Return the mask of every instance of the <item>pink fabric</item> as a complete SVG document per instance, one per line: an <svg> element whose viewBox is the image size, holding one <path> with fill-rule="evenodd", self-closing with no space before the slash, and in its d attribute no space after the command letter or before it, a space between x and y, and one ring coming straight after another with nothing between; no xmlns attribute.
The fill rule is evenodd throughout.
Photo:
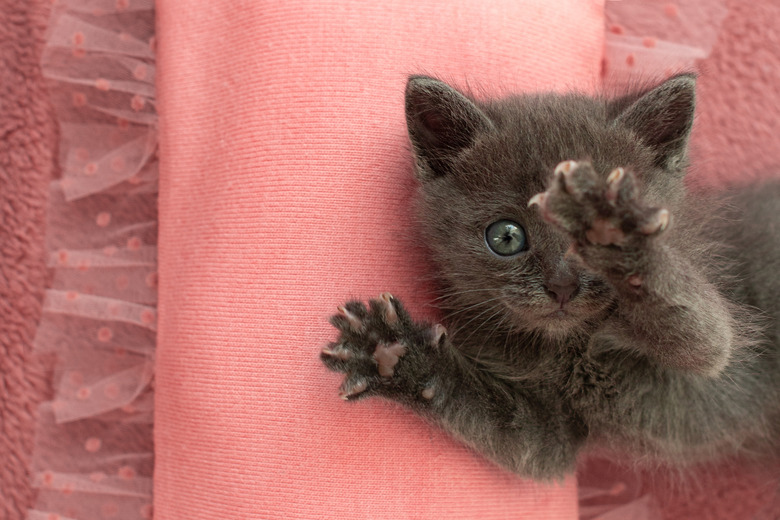
<svg viewBox="0 0 780 520"><path fill-rule="evenodd" d="M693 141L694 182L719 187L736 183L748 183L771 177L780 178L780 142L777 137L780 118L780 41L775 30L780 24L780 4L771 0L725 0L728 10L710 56L700 63L699 107ZM776 464L763 468L764 472L725 466L718 467L704 476L705 488L681 494L673 494L661 504L665 519L673 520L767 520L780 518L780 467Z"/></svg>
<svg viewBox="0 0 780 520"><path fill-rule="evenodd" d="M414 187L402 103L406 75L426 71L480 92L596 87L603 40L603 4L588 0L463 0L455 2L384 2L303 0L243 2L204 0L187 3L158 1L159 93L161 106L160 295L155 428L155 513L161 518L470 518L573 519L578 508L574 480L556 486L529 483L499 470L407 411L380 399L346 405L335 394L341 377L325 371L317 357L320 347L335 336L326 318L347 297L367 298L387 289L403 299L416 317L432 316L425 259L415 247L410 201Z"/></svg>
<svg viewBox="0 0 780 520"><path fill-rule="evenodd" d="M47 185L54 172L54 153L57 133L39 63L49 7L49 1L30 1L0 0L0 235L0 519L22 520L35 497L30 483L29 466L34 440L35 408L49 393L46 364L31 353L36 324L41 312L41 304L46 278L46 271L43 241Z"/></svg>
<svg viewBox="0 0 780 520"><path fill-rule="evenodd" d="M697 119L692 141L692 169L687 178L693 187L706 186L724 189L727 185L753 182L760 179L780 176L780 144L776 138L780 112L780 43L773 29L780 25L780 4L770 0L698 0L694 2L670 2L666 0L621 0L607 2L607 45L605 55L605 69L610 80L665 74L671 71L694 68L699 71ZM696 472L696 485L681 488L674 476L646 475L626 479L618 498L641 497L654 513L640 518L675 520L765 520L780 518L780 467L775 463L762 468L751 468L725 462ZM601 475L582 474L583 488L625 476L612 472L605 477L603 470ZM635 518L612 510L606 518ZM587 510L587 499L582 499L581 513Z"/></svg>
<svg viewBox="0 0 780 520"><path fill-rule="evenodd" d="M718 38L722 22L728 11L725 0L698 0L694 2L670 2L666 0L609 0L606 5L607 28L604 67L609 83L622 80L635 81L639 78L662 78L681 71L695 70L697 61L707 57Z"/></svg>
<svg viewBox="0 0 780 520"><path fill-rule="evenodd" d="M4 382L0 410L4 431L0 441L0 458L6 462L0 475L0 516L12 519L22 518L33 497L26 468L33 442L32 428L35 404L47 393L43 364L29 352L34 325L39 315L44 273L42 249L43 206L50 174L54 132L38 67L40 43L49 3L32 2L22 7L13 2L0 2L0 16L8 23L0 24L0 53L11 66L8 74L0 75L0 95L7 110L0 115L0 128L12 129L0 144L0 181L3 212L0 299L0 374ZM777 174L780 152L774 136L778 110L774 101L780 98L780 48L770 29L780 23L780 7L769 1L729 0L725 21L720 0L680 4L658 0L640 2L650 13L637 16L635 1L622 0L608 3L609 10L622 9L639 24L624 26L608 25L608 39L620 34L639 38L608 49L606 58L619 57L607 70L665 71L669 67L686 66L713 48L712 56L704 61L700 87L700 110L695 138L697 167L692 176L698 181L719 184ZM134 458L141 475L150 475L148 424L133 428L106 429L106 421L55 424L49 407L42 409L37 457L37 484L58 484L60 489L43 489L42 502L75 514L73 503L80 504L79 518L104 517L115 512L132 519L149 516L148 495L124 498L137 506L123 508L105 498L134 487L139 471L123 462L129 453L145 454ZM653 489L665 519L748 519L760 513L769 518L780 516L780 504L766 509L774 491L772 482L728 466L707 477L706 492L675 494ZM149 272L129 277L126 290L112 283L117 278L61 268L54 282L55 290L71 284L86 292L95 281L114 296L132 293L129 300L150 302ZM61 222L48 230L57 240L94 235L95 223L108 234L128 227L115 219L123 213L112 206L108 220L98 205L80 203L84 218ZM50 32L49 43L62 43L69 54L80 55L78 41L85 52L129 49L126 32ZM144 23L137 9L151 2L57 0L57 7L72 6L88 18L103 18L107 12L124 9L123 22L128 29ZM113 474L94 473L89 494L77 493L71 486L85 483L72 475L57 481L40 464L53 461L72 471L72 461L105 467L117 459ZM101 99L102 109L123 106L124 114L141 119L154 101L146 89L147 102L109 91ZM603 489L584 487L579 490L584 501L590 496L641 497L644 492L631 478L612 473L608 477L629 485ZM93 191L106 176L71 185L69 195L79 197ZM111 364L111 356L98 358L82 352L77 356L97 371ZM73 332L88 339L107 338L104 327ZM91 392L101 399L84 404L94 414L105 402L106 392ZM63 106L81 102L60 86L51 90L55 97L67 93ZM68 169L69 137L86 133L65 131L63 168ZM137 142L121 155L130 159L146 147ZM62 74L74 74L65 62L48 62ZM149 414L148 390L140 404L140 417ZM113 413L113 419L126 418L127 410L138 411L138 405ZM107 160L109 183L117 172L112 167L120 163ZM100 142L87 136L87 147L99 152ZM68 206L55 195L51 207L65 210ZM331 294L340 300L343 282L337 281ZM664 45L663 38L672 38L672 43L688 43L690 48ZM50 512L32 512L30 518L50 518ZM62 364L56 381L67 382ZM626 519L625 511L612 510L610 514ZM144 73L132 67L133 80ZM137 386L120 387L131 395ZM101 184L115 195L123 191ZM96 72L96 67L86 67L80 73ZM102 501L102 507L82 511Z"/></svg>
<svg viewBox="0 0 780 520"><path fill-rule="evenodd" d="M780 24L780 3L772 0L727 0L728 14L722 24L721 32L710 57L701 63L702 74L699 84L699 98L700 106L694 143L697 174L716 184L726 184L732 182L748 182L758 179L780 176L780 141L778 135L780 124L780 38L776 31Z"/></svg>
<svg viewBox="0 0 780 520"><path fill-rule="evenodd" d="M33 498L27 466L33 444L33 421L35 406L47 393L44 364L30 353L33 331L40 312L40 302L45 274L43 252L43 213L55 134L38 65L43 31L50 2L0 2L0 54L10 66L0 77L0 94L5 111L0 114L0 129L8 129L0 143L0 178L3 219L0 262L0 376L4 382L0 396L0 418L4 428L0 441L0 459L6 461L0 473L0 518L22 519ZM722 21L721 0L674 4L665 0L641 1L652 10L651 16L630 14L639 26L607 27L610 40L618 33L640 38L619 48L622 68L643 71L683 66L713 48L712 55L701 63L703 72L700 82L700 109L694 141L697 167L692 175L701 182L719 184L778 174L780 151L775 139L779 110L775 102L780 96L780 46L770 29L780 24L780 7L771 1L727 0L728 14ZM707 477L706 490L679 495L654 489L665 519L742 519L780 516L780 505L765 508L775 489L769 481L727 466ZM122 429L107 430L105 422L66 423L65 429L53 422L45 407L38 428L51 437L39 436L37 463L53 460L102 464L131 453L149 453L149 424L142 424L138 430ZM73 513L71 502L84 506L97 503L93 492L99 488L102 499L133 486L133 479L125 478L139 471L121 462L114 467L116 474L106 475L111 485L93 486L89 494L72 493L71 483L83 483L71 477L59 483L63 489L44 490L42 499ZM123 20L128 29L139 24L138 7L151 5L149 1L81 0L58 0L52 4L73 6L88 18L124 9ZM54 227L54 236L61 238L90 235L98 222L117 225L115 208L111 208L111 218L107 222L103 211L91 211L98 207L88 204L84 219ZM80 512L79 518L102 518L118 512L129 518L149 517L148 495L126 498L139 504L122 509L110 501L103 501L103 507ZM87 33L86 47L98 52L127 47L126 33ZM108 103L101 108L123 105L125 112L140 118L151 105L129 97L108 93L101 100ZM629 485L607 489L581 488L583 500L591 493L636 497L645 492L629 477L611 474ZM89 282L97 280L105 288L112 288L103 276L61 276L69 271L61 270L57 283L74 284L87 291ZM128 280L131 300L151 297L146 275ZM49 34L50 44L60 37L68 51L79 51L75 32ZM347 284L333 275L327 298L340 301ZM667 47L661 40L698 33L694 40L684 40L693 48ZM142 475L150 475L151 465L147 454L135 458ZM434 466L428 470L428 494L442 472ZM636 1L621 0L608 3L608 8L632 9ZM341 465L324 480L332 484L347 470ZM332 397L335 382L321 386L322 394L312 398ZM98 369L109 365L82 353L81 358ZM464 65L457 70L475 79L486 77L471 73L477 67ZM148 390L140 404L140 416L149 414ZM75 332L93 340L103 327L90 331L80 329ZM333 438L343 439L346 427L332 427ZM48 482L46 470L39 466L38 485ZM125 409L137 412L138 408L128 407L115 413L112 418L127 418ZM330 332L321 320L322 333L307 336L318 340ZM93 189L98 182L92 181L70 187ZM120 445L104 439L113 433L119 433ZM135 145L122 153L127 157L145 146ZM50 518L50 513L32 512L30 518ZM395 407L371 403L370 407L393 410L398 413ZM320 492L329 493L341 486L341 480L333 485ZM403 442L402 447L419 448L420 442ZM298 347L316 352L316 346L300 343ZM97 150L101 143L86 139L89 147ZM398 479L405 480L407 472L396 468ZM52 207L67 208L55 196ZM51 64L68 74L64 63ZM421 427L417 437L427 435L429 429ZM62 87L51 89L55 96L63 94ZM487 498L486 502L504 491L503 487ZM316 487L310 481L301 494ZM342 413L340 408L328 408L325 412ZM67 97L67 104L79 103L78 99ZM81 196L87 192L70 191L71 196ZM430 72L440 71L437 64L431 64ZM408 433L398 433L393 439L403 439ZM171 479L178 478L174 467L169 474ZM349 445L353 447L355 434L351 431ZM63 148L66 170L68 147ZM95 392L103 403L106 393ZM333 310L329 303L322 316ZM394 428L398 420L393 418L389 427ZM460 61L476 58L460 55ZM102 480L100 472L90 476ZM144 75L134 67L131 73ZM381 289L388 287L383 283L375 284ZM295 416L299 424L304 413ZM364 295L373 294L373 285ZM420 69L410 66L410 73ZM451 507L462 507L458 501ZM94 402L87 404L95 411Z"/></svg>

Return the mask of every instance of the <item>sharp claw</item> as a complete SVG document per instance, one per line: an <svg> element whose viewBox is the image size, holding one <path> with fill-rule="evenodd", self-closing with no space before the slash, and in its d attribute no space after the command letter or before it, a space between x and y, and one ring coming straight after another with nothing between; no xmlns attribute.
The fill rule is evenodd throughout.
<svg viewBox="0 0 780 520"><path fill-rule="evenodd" d="M624 168L618 167L613 170L609 175L607 179L607 184L613 184L617 183L624 177L625 173Z"/></svg>
<svg viewBox="0 0 780 520"><path fill-rule="evenodd" d="M658 231L665 231L669 224L670 220L670 214L668 210L662 208L658 215L658 219L660 223Z"/></svg>
<svg viewBox="0 0 780 520"><path fill-rule="evenodd" d="M344 361L349 361L352 357L352 352L344 348L331 349L330 347L324 347L321 351L324 355L338 359Z"/></svg>
<svg viewBox="0 0 780 520"><path fill-rule="evenodd" d="M554 174L557 178L561 175L567 175L577 166L577 162L573 160L568 160L559 163L554 170Z"/></svg>
<svg viewBox="0 0 780 520"><path fill-rule="evenodd" d="M543 192L544 193L539 193L535 195L530 199L528 203L528 207L530 207L534 205L538 205L539 207L543 207L547 195Z"/></svg>
<svg viewBox="0 0 780 520"><path fill-rule="evenodd" d="M574 189L571 182L572 173L578 165L577 161L570 160L568 161L563 161L556 166L554 173L556 178L567 193L573 194Z"/></svg>
<svg viewBox="0 0 780 520"><path fill-rule="evenodd" d="M357 381L351 382L348 380L344 382L339 392L339 396L344 400L348 400L353 397L367 390L368 386L368 382L364 379L358 379Z"/></svg>
<svg viewBox="0 0 780 520"><path fill-rule="evenodd" d="M619 166L610 173L607 179L607 186L606 197L609 202L613 203L617 200L622 180L625 176L625 169Z"/></svg>
<svg viewBox="0 0 780 520"><path fill-rule="evenodd" d="M667 229L670 221L670 215L669 211L665 209L661 209L654 215L652 219L641 227L640 230L643 234L650 235L656 233L662 232Z"/></svg>
<svg viewBox="0 0 780 520"><path fill-rule="evenodd" d="M337 309L339 313L347 319L352 329L356 330L360 329L362 325L362 321L355 315L349 311L343 306L339 306Z"/></svg>
<svg viewBox="0 0 780 520"><path fill-rule="evenodd" d="M389 292L385 292L380 295L379 299L382 303L384 307L385 315L385 321L389 324L395 324L398 320L398 315L394 305L392 301L393 297Z"/></svg>
<svg viewBox="0 0 780 520"><path fill-rule="evenodd" d="M442 338L446 333L446 329L443 325L439 324L435 324L432 328L432 332L433 336L432 343L433 346L438 346Z"/></svg>
<svg viewBox="0 0 780 520"><path fill-rule="evenodd" d="M572 242L565 252L563 256L564 259L575 258L581 258L576 244L575 242Z"/></svg>

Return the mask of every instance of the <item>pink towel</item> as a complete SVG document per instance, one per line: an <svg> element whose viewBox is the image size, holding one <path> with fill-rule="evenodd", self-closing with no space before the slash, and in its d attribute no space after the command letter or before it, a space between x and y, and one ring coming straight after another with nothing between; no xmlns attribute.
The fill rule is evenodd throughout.
<svg viewBox="0 0 780 520"><path fill-rule="evenodd" d="M346 297L368 298L388 289L403 299L416 317L432 316L425 259L414 247L410 200L414 188L402 103L406 75L425 72L483 92L596 87L603 40L603 4L588 0L462 0L454 2L319 0L236 2L228 0L181 2L158 1L159 87L161 125L160 289L155 438L155 514L161 518L477 518L574 519L578 511L574 481L546 486L524 481L493 466L409 412L377 399L348 405L337 398L338 375L326 372L317 357L321 346L335 337L327 318Z"/></svg>
<svg viewBox="0 0 780 520"><path fill-rule="evenodd" d="M698 0L694 2L669 2L665 0L623 0L607 3L607 45L605 55L605 69L611 76L624 77L661 74L676 70L693 68L700 72L698 85L697 118L692 141L693 163L687 179L695 190L700 184L723 190L727 185L753 182L761 178L780 177L780 141L776 138L780 111L780 43L774 30L780 22L780 4L771 0ZM725 461L708 468L699 468L688 478L694 485L680 486L674 475L643 475L626 480L631 483L624 495L640 496L646 493L653 498L658 511L654 517L675 520L759 520L780 518L780 499L777 463L758 469ZM599 474L583 474L581 491L599 480ZM581 513L587 509L586 500L581 503ZM610 477L621 478L613 472Z"/></svg>
<svg viewBox="0 0 780 520"><path fill-rule="evenodd" d="M54 170L53 152L56 141L56 130L39 64L49 5L42 1L19 2L12 0L0 0L0 118L0 462L0 518L14 520L24 519L33 498L28 469L33 448L35 407L45 398L49 388L44 364L31 354L36 324L41 312L41 304L46 278L46 271L43 239L47 186Z"/></svg>

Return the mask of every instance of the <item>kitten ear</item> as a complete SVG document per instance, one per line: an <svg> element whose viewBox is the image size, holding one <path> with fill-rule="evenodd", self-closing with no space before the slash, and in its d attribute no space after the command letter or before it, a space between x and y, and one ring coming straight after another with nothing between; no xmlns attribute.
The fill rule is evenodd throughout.
<svg viewBox="0 0 780 520"><path fill-rule="evenodd" d="M489 118L467 97L441 81L423 76L413 76L408 79L405 97L406 118L410 137L418 163L418 177L425 180L447 174L450 170L452 161L462 151L472 144L479 133L491 129L493 125Z"/></svg>
<svg viewBox="0 0 780 520"><path fill-rule="evenodd" d="M634 130L643 141L656 151L656 166L676 169L682 166L686 158L688 141L694 118L696 77L692 74L683 74L674 77L645 93L617 115L614 122ZM626 100L618 100L618 104Z"/></svg>

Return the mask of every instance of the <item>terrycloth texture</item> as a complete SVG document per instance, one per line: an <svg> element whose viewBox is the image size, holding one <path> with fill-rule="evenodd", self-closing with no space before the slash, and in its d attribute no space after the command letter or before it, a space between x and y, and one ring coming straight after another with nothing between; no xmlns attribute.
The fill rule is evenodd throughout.
<svg viewBox="0 0 780 520"><path fill-rule="evenodd" d="M688 179L695 188L702 185L723 189L730 184L753 182L760 179L780 176L780 142L777 137L780 120L780 44L775 29L780 23L780 4L769 0L703 0L676 3L663 0L622 0L607 3L608 37L606 72L621 75L663 73L664 69L694 68L699 71L697 118L692 143L692 166ZM670 520L748 520L780 518L780 468L776 463L759 471L722 462L716 467L696 472L696 484L680 489L674 480L658 475L645 479L645 489L635 490L637 495L647 492L655 495L660 517ZM711 50L710 56L695 63L693 57L706 55ZM612 42L620 42L623 46L611 48Z"/></svg>
<svg viewBox="0 0 780 520"><path fill-rule="evenodd" d="M596 87L603 37L602 4L578 0L463 0L455 2L388 2L293 0L287 2L215 0L192 1L185 10L177 0L158 1L159 96L161 105L160 292L155 437L155 514L161 518L502 518L575 519L577 494L572 479L562 486L532 484L499 470L407 411L377 399L351 405L338 400L336 391L342 377L325 371L318 358L319 349L336 335L326 319L346 297L368 298L386 289L403 299L416 317L431 316L424 258L413 246L410 200L414 187L403 113L403 91L407 73L429 72L485 92Z"/></svg>
<svg viewBox="0 0 780 520"><path fill-rule="evenodd" d="M28 470L34 435L34 415L37 404L46 397L48 389L44 364L32 355L32 340L41 310L41 301L46 275L43 240L47 186L53 172L53 151L56 140L56 132L39 68L40 55L49 6L47 1L0 0L0 462L0 519L15 520L25 518L27 508L32 501Z"/></svg>
<svg viewBox="0 0 780 520"><path fill-rule="evenodd" d="M722 25L720 36L710 57L701 64L701 77L699 85L699 109L695 138L697 172L710 177L713 182L749 181L769 177L780 177L780 42L777 30L780 25L780 3L772 0L727 0L728 14Z"/></svg>
<svg viewBox="0 0 780 520"><path fill-rule="evenodd" d="M607 3L608 49L605 58L605 71L610 74L652 77L691 68L699 71L697 123L693 138L693 176L705 184L721 185L779 175L780 147L777 138L780 108L780 41L774 29L780 18L780 4L771 0L703 0L677 3L664 0L612 0Z"/></svg>
<svg viewBox="0 0 780 520"><path fill-rule="evenodd" d="M722 25L719 37L709 58L700 63L699 104L693 140L693 177L697 182L717 186L733 183L753 182L758 179L780 176L780 40L776 30L780 25L780 3L772 0L727 0L728 14ZM667 520L767 520L780 518L780 481L728 468L715 471L705 490L674 497L661 505ZM775 476L780 474L780 467L766 468Z"/></svg>

